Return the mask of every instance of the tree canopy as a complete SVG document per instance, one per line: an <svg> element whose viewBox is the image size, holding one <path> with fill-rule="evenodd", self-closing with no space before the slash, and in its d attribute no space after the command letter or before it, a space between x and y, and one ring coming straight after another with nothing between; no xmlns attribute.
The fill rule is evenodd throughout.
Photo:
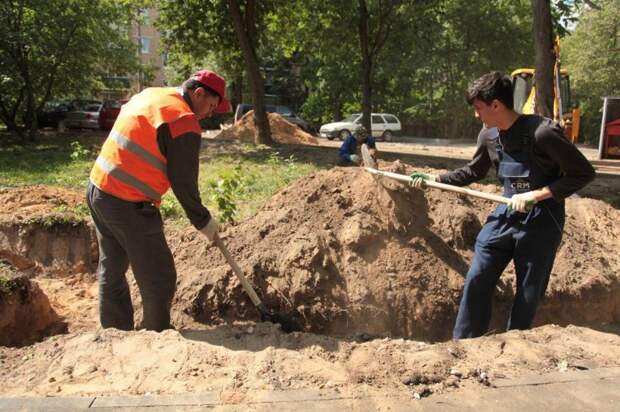
<svg viewBox="0 0 620 412"><path fill-rule="evenodd" d="M124 73L132 71L137 65L136 44L128 35L130 14L133 2L108 0L7 0L0 3L0 118L8 127L21 133L19 124L23 122L31 140L36 134L37 114L50 98L67 95L89 95L101 82L102 77L109 73Z"/></svg>
<svg viewBox="0 0 620 412"><path fill-rule="evenodd" d="M583 133L588 141L594 141L598 139L601 119L602 97L609 96L620 96L620 30L620 0L601 0L596 2L596 8L585 6L573 33L564 40L562 50L562 60L570 71L574 98L579 102L583 117L582 124Z"/></svg>

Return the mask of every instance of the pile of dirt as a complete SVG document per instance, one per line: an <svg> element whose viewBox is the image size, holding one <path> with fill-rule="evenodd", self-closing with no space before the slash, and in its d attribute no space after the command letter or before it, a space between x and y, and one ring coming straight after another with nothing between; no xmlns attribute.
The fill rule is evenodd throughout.
<svg viewBox="0 0 620 412"><path fill-rule="evenodd" d="M293 313L308 331L333 335L391 336L436 341L450 338L464 278L470 262L475 238L485 217L494 206L488 202L436 190L420 191L394 181L378 181L360 168L335 168L308 176L279 192L253 217L226 231L223 236L231 251L257 288L268 306L280 311ZM569 199L567 203L568 216L564 239L556 261L546 299L535 323L586 324L620 321L620 257L615 253L620 235L620 213L602 202L588 199ZM176 321L183 325L182 312L208 324L239 319L256 319L256 311L216 248L205 248L203 238L189 231L171 236L179 275L178 290L175 301ZM501 329L506 321L513 295L514 270L510 267L500 283L492 327ZM392 171L407 173L405 166L397 162L390 166ZM493 188L474 185L478 189L489 191Z"/></svg>
<svg viewBox="0 0 620 412"><path fill-rule="evenodd" d="M37 185L0 189L0 202L3 206L0 210L0 258L5 259L19 270L35 273L45 271L61 274L91 272L95 270L97 261L97 247L93 226L78 213L79 209L85 207L84 193L58 187Z"/></svg>
<svg viewBox="0 0 620 412"><path fill-rule="evenodd" d="M268 118L273 140L279 143L288 144L310 144L314 145L318 144L317 139L297 126L289 122L280 115L276 113L268 113ZM238 121L229 128L223 130L215 137L222 139L236 139L246 142L254 142L257 131L254 120L254 111L249 111Z"/></svg>
<svg viewBox="0 0 620 412"><path fill-rule="evenodd" d="M37 285L24 276L7 276L4 272L0 274L0 346L20 346L29 345L45 337L61 333L66 333L67 325L52 308L47 297Z"/></svg>
<svg viewBox="0 0 620 412"><path fill-rule="evenodd" d="M277 391L309 388L330 390L342 396L424 396L470 386L481 387L528 374L618 366L620 357L620 337L586 328L547 326L527 331L516 331L477 339L431 345L416 341L379 339L368 342L358 342L305 333L283 334L271 324L224 326L205 330L167 331L160 333L143 331L127 332L110 329L54 337L30 347L18 349L0 348L0 394L7 396L94 396L110 394L161 394L217 392L222 402L240 403L254 391Z"/></svg>

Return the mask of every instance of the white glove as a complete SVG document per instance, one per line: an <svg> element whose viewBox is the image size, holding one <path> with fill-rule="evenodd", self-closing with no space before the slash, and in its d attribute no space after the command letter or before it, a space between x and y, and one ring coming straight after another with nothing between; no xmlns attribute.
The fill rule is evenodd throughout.
<svg viewBox="0 0 620 412"><path fill-rule="evenodd" d="M530 191L525 193L513 195L509 200L508 207L513 210L522 213L528 212L537 202L537 200L534 193Z"/></svg>
<svg viewBox="0 0 620 412"><path fill-rule="evenodd" d="M361 160L359 155L355 154L351 154L350 156L351 162L353 162L359 164L360 164Z"/></svg>
<svg viewBox="0 0 620 412"><path fill-rule="evenodd" d="M200 228L200 232L206 236L209 240L213 242L217 233L219 232L219 224L215 218L211 216L211 218L206 226L201 229Z"/></svg>

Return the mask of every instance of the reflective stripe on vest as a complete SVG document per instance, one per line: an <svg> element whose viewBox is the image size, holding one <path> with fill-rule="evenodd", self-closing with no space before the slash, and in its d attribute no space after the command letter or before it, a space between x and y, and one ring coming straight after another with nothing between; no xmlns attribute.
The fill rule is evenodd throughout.
<svg viewBox="0 0 620 412"><path fill-rule="evenodd" d="M109 175L114 177L124 183L135 188L141 192L147 197L157 202L161 200L160 194L153 190L146 184L133 176L114 166L101 156L99 156L96 161L96 165Z"/></svg>
<svg viewBox="0 0 620 412"><path fill-rule="evenodd" d="M121 147L131 152L140 157L145 161L162 172L162 173L166 174L167 170L166 164L156 157L137 144L131 141L127 138L116 131L112 129L108 138L117 143Z"/></svg>
<svg viewBox="0 0 620 412"><path fill-rule="evenodd" d="M90 180L101 190L121 199L134 202L149 201L159 205L162 197L171 186L167 174L167 160L161 152L158 143L158 128L167 123L173 139L188 132L200 134L201 130L196 117L178 89L170 88L148 88L133 97L123 106L113 127L102 147L101 152L90 174Z"/></svg>

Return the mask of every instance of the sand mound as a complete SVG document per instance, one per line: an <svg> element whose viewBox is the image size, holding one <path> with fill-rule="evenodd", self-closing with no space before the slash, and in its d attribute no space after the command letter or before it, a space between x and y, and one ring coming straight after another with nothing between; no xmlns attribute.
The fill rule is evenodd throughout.
<svg viewBox="0 0 620 412"><path fill-rule="evenodd" d="M19 276L8 279L3 276L3 280L0 284L0 346L21 346L31 344L47 336L66 332L67 324L63 322L50 305L48 298L37 285L24 276Z"/></svg>
<svg viewBox="0 0 620 412"><path fill-rule="evenodd" d="M84 204L85 194L64 188L42 185L0 189L0 223L14 223L17 221L30 221L43 218L53 220L55 216L64 216L67 221L67 215L71 209Z"/></svg>
<svg viewBox="0 0 620 412"><path fill-rule="evenodd" d="M493 204L432 189L424 193L393 181L378 184L368 173L356 168L336 168L306 177L278 193L253 217L224 233L225 241L270 307L294 314L310 331L338 335L360 334L441 340L450 338L464 277L470 262L475 237ZM539 312L537 324L549 322L586 324L619 320L620 259L614 252L620 235L619 212L602 202L585 199L569 200L565 239L556 262L546 300ZM188 231L182 235L174 251L180 276L175 306L199 321L208 323L256 318L256 312L217 249L205 247L203 239ZM512 294L510 269L499 287L493 326L501 328L506 319ZM395 164L392 169L403 172L403 165Z"/></svg>
<svg viewBox="0 0 620 412"><path fill-rule="evenodd" d="M34 273L46 272L60 274L91 272L96 268L98 252L93 226L77 213L77 209L85 207L84 194L67 189L42 185L4 189L0 191L0 229L0 257L6 260L19 270Z"/></svg>
<svg viewBox="0 0 620 412"><path fill-rule="evenodd" d="M268 113L268 117L273 140L279 143L288 144L318 144L317 139L297 126L289 122L280 115L276 113ZM254 138L257 131L254 121L254 111L249 111L238 121L229 128L223 130L215 137L223 139L237 139L246 142L254 142Z"/></svg>

